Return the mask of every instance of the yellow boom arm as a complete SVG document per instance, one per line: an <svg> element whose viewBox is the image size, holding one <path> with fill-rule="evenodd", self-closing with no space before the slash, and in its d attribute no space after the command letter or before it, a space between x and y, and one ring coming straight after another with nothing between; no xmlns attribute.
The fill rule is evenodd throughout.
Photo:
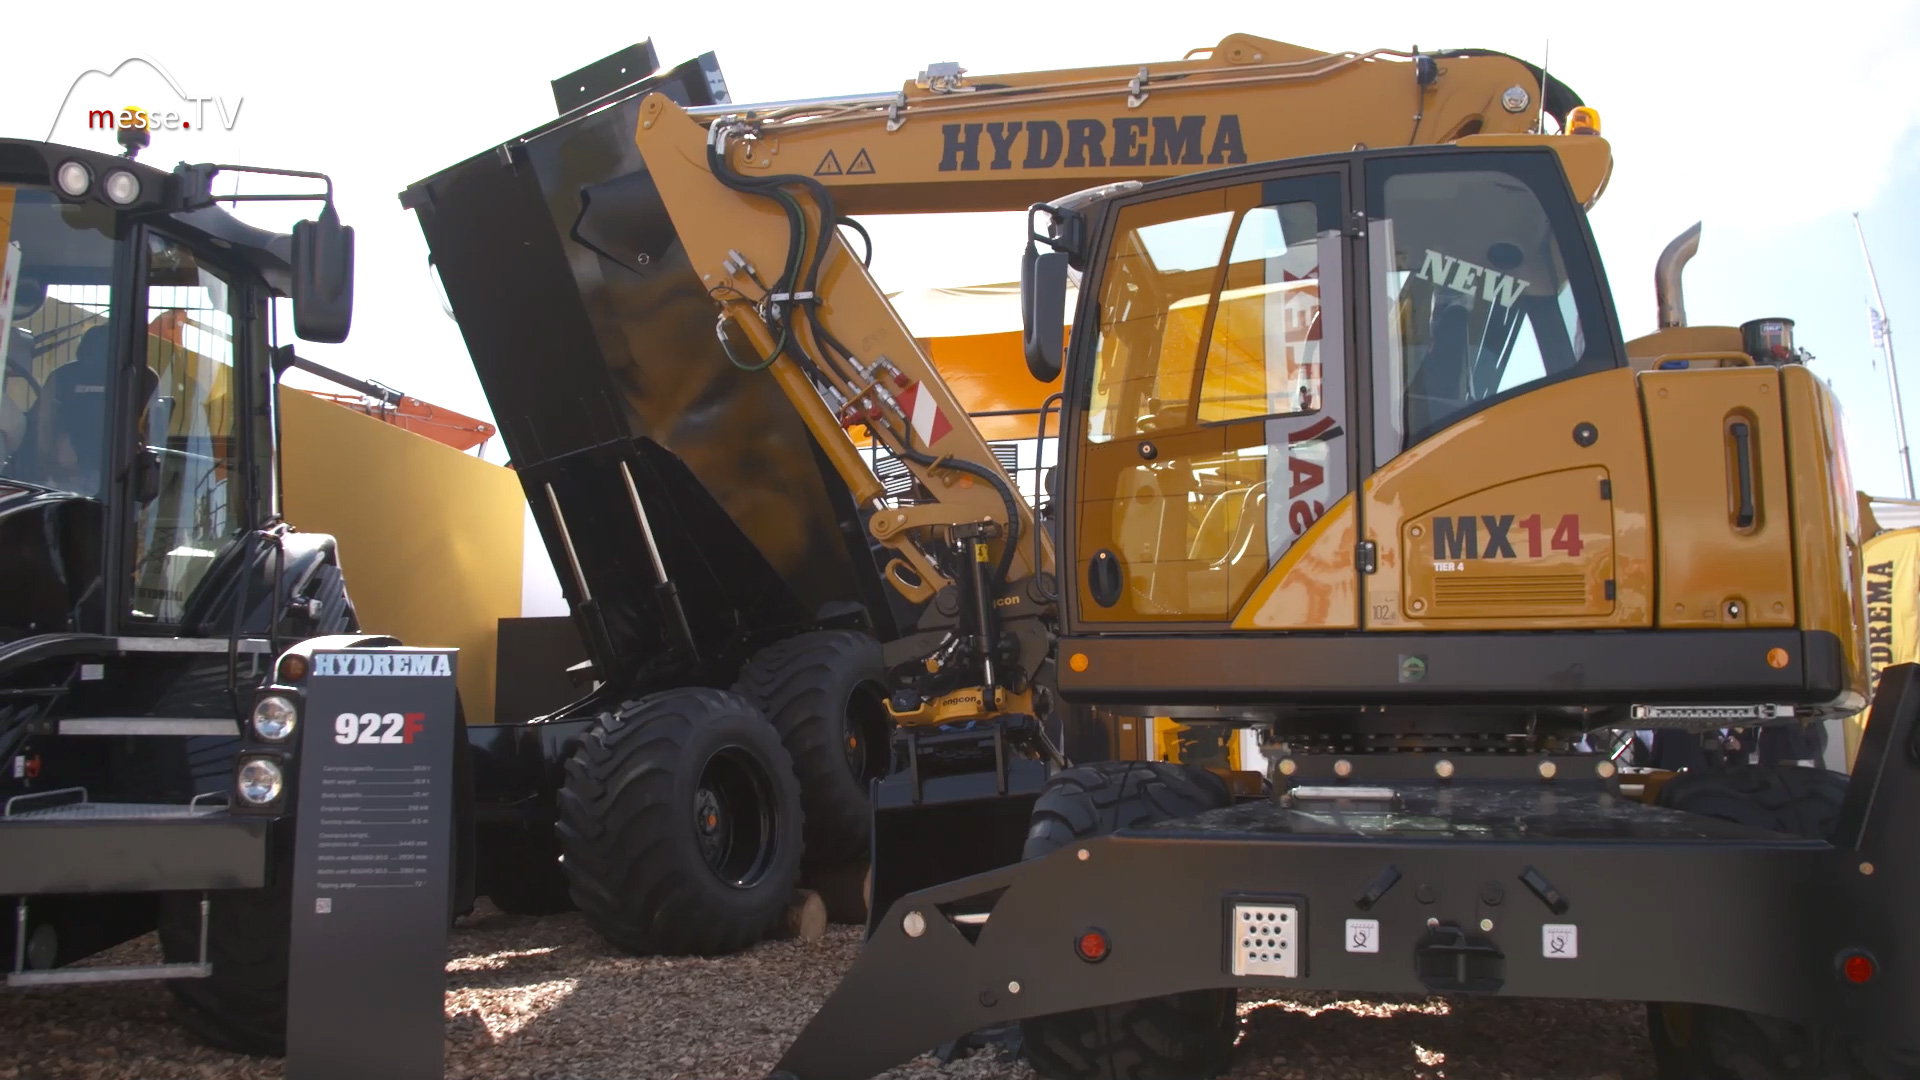
<svg viewBox="0 0 1920 1080"><path fill-rule="evenodd" d="M1538 130L1544 84L1536 68L1495 53L1323 53L1238 34L1172 63L967 78L956 68L930 71L895 95L689 110L656 93L642 102L636 141L688 258L720 309L718 332L738 365L776 377L859 504L876 505L884 490L845 430L861 426L907 466L934 502L877 510L868 528L897 555L884 570L889 583L912 602L925 601L961 575L1003 623L1051 613L1053 553L1028 506L961 405L868 273L841 242L836 225L851 213L1010 210L1105 184L1144 181L1250 163L1383 146L1529 134ZM984 663L987 691L968 707L919 721L998 712L991 657ZM1032 674L1032 638L1016 666ZM980 615L982 638L995 638Z"/></svg>

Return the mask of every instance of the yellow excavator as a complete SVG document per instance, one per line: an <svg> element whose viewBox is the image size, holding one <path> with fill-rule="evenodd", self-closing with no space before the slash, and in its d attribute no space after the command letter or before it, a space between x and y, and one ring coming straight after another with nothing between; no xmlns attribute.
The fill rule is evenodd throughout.
<svg viewBox="0 0 1920 1080"><path fill-rule="evenodd" d="M1657 266L1662 329L1626 343L1585 216L1613 172L1597 114L1536 71L1497 53L1327 54L1240 35L1176 64L976 78L937 64L901 94L749 107L689 103L684 77L636 95L633 138L645 179L581 199L628 207L617 227L582 204L572 237L631 267L669 345L701 291L736 385L776 388L885 557L882 578L916 615L881 651L895 765L875 788L873 907L866 952L774 1070L790 1080L868 1076L978 1028L1020 1021L1027 1060L1045 1077L1208 1077L1230 1060L1241 988L1640 999L1664 1075L1908 1076L1920 991L1901 899L1920 877L1902 822L1919 799L1908 666L1884 673L1854 775L1735 764L1644 782L1582 741L1594 729L1816 723L1867 703L1857 519L1836 403L1778 317L1726 328L1686 326L1678 278L1698 233L1680 237ZM1058 379L1062 458L1043 514L1028 503L839 232L846 215L930 208L1028 210L1021 290L1027 368L1042 384ZM659 442L714 415L683 374L677 421L651 396L653 432L550 456L539 479L584 623L621 628L588 586L603 559L652 586L683 655L702 652L657 536L664 506L716 520L669 481ZM744 890L773 856L728 811L752 788L690 731L745 732L763 662L753 659L735 692L658 689L597 722L567 767L608 793L659 768L621 746L688 747L697 832L714 872ZM1173 762L1069 760L1048 733L1055 701L1257 730L1268 771L1225 776ZM867 432L912 473L910 498L890 498L847 430ZM745 555L722 525L705 557L764 583L786 568ZM629 507L646 561L568 521L610 522ZM497 155L522 185L546 184L557 163L508 146ZM931 887L887 865L904 843L933 852ZM410 202L450 222L460 186L448 178ZM1251 86L1285 87L1285 109L1235 110ZM594 825L563 799L561 835ZM465 234L426 222L437 255ZM972 843L1012 828L1019 851ZM913 825L890 837L881 823L897 806ZM1070 333L1062 301L1073 278L1080 294ZM716 440L764 438L736 424Z"/></svg>
<svg viewBox="0 0 1920 1080"><path fill-rule="evenodd" d="M802 884L858 897L871 843L869 781L885 777L884 799L905 792L903 812L883 814L880 895L1016 859L1046 754L1011 762L1015 798L998 830L960 829L939 848L911 840L953 802L914 797L909 761L931 755L964 766L989 740L988 716L1052 716L1054 746L1072 758L1124 755L1134 718L1050 707L970 709L967 697L930 705L965 680L980 644L943 550L923 548L907 518L960 498L1017 523L1026 548L1039 539L1031 506L1003 484L1022 449L1007 439L1059 419L1020 362L1019 334L1000 357L938 349L941 378L892 389L935 438L947 462L932 470L882 424L796 391L794 360L765 365L726 315L716 337L714 299L763 295L776 269L745 261L719 274L697 273L662 201L662 177L631 141L649 93L686 105L703 124L739 111L758 133L730 150L746 176L792 162L848 213L1016 208L1082 184L1187 175L1228 164L1371 144L1426 145L1473 133L1516 134L1579 108L1578 97L1536 68L1502 54L1471 50L1327 54L1238 34L1176 62L969 78L952 65L933 65L897 93L735 108L711 54L663 73L648 44L615 54L553 83L561 118L411 187L402 202L419 214L441 280L574 613L553 649L583 648L595 692L537 723L475 729L482 776L509 778L479 795L511 821L508 839L482 839L488 850L531 846L524 871L482 885L498 903L533 912L581 904L608 939L634 950L737 947L792 886L792 865L773 859L724 935L703 910L690 934L622 882L641 839L605 828L599 770L563 769L600 715L669 688L743 689L775 728L797 778L804 817ZM995 609L1011 693L1052 685L1047 600ZM503 682L551 681L544 648L502 657ZM961 747L888 745L900 726ZM995 543L1018 562L1014 592L1033 582L1030 552ZM827 395L853 386L826 368ZM633 440L665 470L630 457ZM706 866L662 871L705 879Z"/></svg>

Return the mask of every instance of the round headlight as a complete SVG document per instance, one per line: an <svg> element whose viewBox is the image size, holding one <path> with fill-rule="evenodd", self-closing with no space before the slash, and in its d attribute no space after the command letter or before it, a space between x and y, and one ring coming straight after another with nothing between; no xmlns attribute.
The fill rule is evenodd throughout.
<svg viewBox="0 0 1920 1080"><path fill-rule="evenodd" d="M240 797L249 805L260 806L270 803L280 795L283 784L283 775L278 763L262 758L252 758L242 763L238 771L237 787Z"/></svg>
<svg viewBox="0 0 1920 1080"><path fill-rule="evenodd" d="M103 190L110 201L123 206L132 204L140 196L140 182L133 173L123 170L117 170L107 175L103 185Z"/></svg>
<svg viewBox="0 0 1920 1080"><path fill-rule="evenodd" d="M297 708L292 700L282 695L267 695L258 700L253 711L252 722L255 733L264 740L275 742L283 741L293 733L298 721Z"/></svg>
<svg viewBox="0 0 1920 1080"><path fill-rule="evenodd" d="M56 178L58 185L62 192L71 197L80 197L88 191L92 182L92 174L85 165L77 161L69 161L62 164L57 171Z"/></svg>

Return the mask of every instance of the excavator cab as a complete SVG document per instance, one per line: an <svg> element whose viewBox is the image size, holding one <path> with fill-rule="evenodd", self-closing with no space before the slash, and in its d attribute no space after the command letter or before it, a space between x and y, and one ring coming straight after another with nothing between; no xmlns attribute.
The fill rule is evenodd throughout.
<svg viewBox="0 0 1920 1080"><path fill-rule="evenodd" d="M1856 540L1846 528L1821 528L1842 500L1843 466L1830 444L1832 401L1802 367L1635 373L1583 211L1605 181L1607 148L1596 136L1465 139L1459 145L1320 157L1138 186L1054 215L1049 232L1034 231L1028 256L1029 340L1052 341L1058 307L1041 301L1069 259L1085 268L1064 383L1062 697L1179 717L1283 721L1332 732L1367 710L1445 707L1470 692L1490 710L1466 722L1509 730L1561 726L1570 737L1657 694L1661 704L1790 706L1809 718L1842 715L1865 701L1853 606L1814 587L1817 566L1844 562ZM1669 476L1728 506L1726 517L1662 501ZM1836 484L1785 490L1787 456L1803 457ZM1750 561L1737 581L1712 567L1712 553ZM1800 573L1791 546L1796 509L1805 510ZM1816 423L1785 424L1782 404Z"/></svg>

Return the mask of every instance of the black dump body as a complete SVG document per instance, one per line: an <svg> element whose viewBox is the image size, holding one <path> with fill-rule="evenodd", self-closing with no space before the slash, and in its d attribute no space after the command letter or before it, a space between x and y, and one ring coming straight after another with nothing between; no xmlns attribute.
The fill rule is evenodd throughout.
<svg viewBox="0 0 1920 1080"><path fill-rule="evenodd" d="M863 625L886 641L911 617L884 587L862 514L772 377L732 366L714 334L715 307L678 242L634 141L640 98L655 90L688 107L727 101L712 54L616 90L543 126L422 180L400 196L416 212L452 309L602 687L566 712L576 716L658 688L692 683L724 686L756 645L811 624ZM649 527L667 583L656 573L646 533Z"/></svg>

